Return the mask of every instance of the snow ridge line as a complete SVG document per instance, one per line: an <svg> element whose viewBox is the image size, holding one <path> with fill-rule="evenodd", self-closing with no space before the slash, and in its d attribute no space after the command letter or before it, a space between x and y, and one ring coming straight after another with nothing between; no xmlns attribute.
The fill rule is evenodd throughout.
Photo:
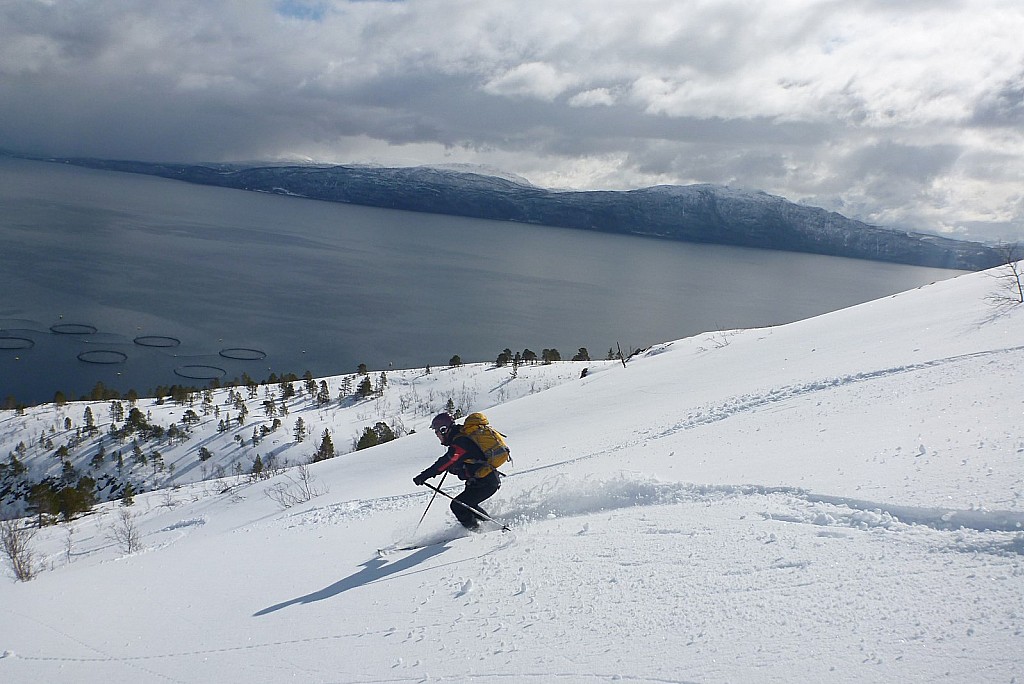
<svg viewBox="0 0 1024 684"><path fill-rule="evenodd" d="M967 360L997 355L1017 353L1024 351L1024 345L970 353L906 365L809 382L799 385L781 387L762 394L753 394L729 399L716 406L711 406L707 410L689 414L685 420L657 433L649 434L649 439L659 439L683 431L722 421L737 414L756 410L771 404L848 385L951 364Z"/></svg>

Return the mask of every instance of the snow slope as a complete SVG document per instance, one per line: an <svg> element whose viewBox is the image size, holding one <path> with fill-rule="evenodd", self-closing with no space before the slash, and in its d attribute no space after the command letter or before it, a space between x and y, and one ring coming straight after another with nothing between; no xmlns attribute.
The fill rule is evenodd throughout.
<svg viewBox="0 0 1024 684"><path fill-rule="evenodd" d="M42 530L34 541L47 569L31 582L0 581L0 680L7 682L797 682L1012 682L1024 679L1024 420L1024 306L995 311L983 302L997 281L979 272L791 325L707 334L658 346L627 364L597 363L583 379L572 363L536 368L534 378L509 378L509 369L466 369L487 379L467 386L452 372L447 394L472 385L467 394L510 439L516 464L487 509L514 531L461 536L440 497L416 530L429 495L410 479L441 453L421 411L402 414L414 435L311 466L323 495L284 510L264 493L289 472L264 481L197 482L136 497L134 507L105 504L84 519ZM126 555L110 537L122 509L133 515L144 549ZM327 425L355 425L352 410L374 419L370 406L318 410L297 406L286 425L301 411ZM377 548L412 538L436 544L379 556Z"/></svg>

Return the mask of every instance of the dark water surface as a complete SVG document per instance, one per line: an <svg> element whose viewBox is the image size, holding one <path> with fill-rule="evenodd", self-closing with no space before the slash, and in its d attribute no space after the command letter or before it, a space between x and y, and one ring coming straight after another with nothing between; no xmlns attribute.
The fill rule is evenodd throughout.
<svg viewBox="0 0 1024 684"><path fill-rule="evenodd" d="M122 392L132 388L143 394L159 385L204 385L210 380L309 371L318 376L353 372L360 362L377 369L444 365L456 353L466 362L492 360L503 350L557 348L565 359L584 346L598 359L619 342L625 350L713 330L787 323L958 275L953 271L811 255L681 243L646 238L360 207L186 184L170 180L0 157L0 397L31 403L52 400L57 389L74 398L86 393L98 382Z"/></svg>

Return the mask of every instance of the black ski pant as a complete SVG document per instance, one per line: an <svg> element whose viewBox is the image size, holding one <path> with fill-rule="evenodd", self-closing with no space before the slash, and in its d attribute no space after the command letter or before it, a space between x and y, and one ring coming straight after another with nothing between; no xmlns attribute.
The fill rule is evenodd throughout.
<svg viewBox="0 0 1024 684"><path fill-rule="evenodd" d="M483 518L467 508L469 506L476 509L487 516L489 514L480 507L480 503L494 495L500 487L500 480L497 472L493 472L484 478L468 480L463 492L454 498L450 506L452 511L461 524L468 529L476 529Z"/></svg>

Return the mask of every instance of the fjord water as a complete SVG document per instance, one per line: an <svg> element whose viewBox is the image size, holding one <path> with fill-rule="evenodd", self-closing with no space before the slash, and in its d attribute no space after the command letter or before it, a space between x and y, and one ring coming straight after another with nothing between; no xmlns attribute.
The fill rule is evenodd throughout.
<svg viewBox="0 0 1024 684"><path fill-rule="evenodd" d="M360 362L372 369L442 367L456 354L465 362L492 360L504 349L556 349L567 359L582 346L601 359L618 343L624 351L707 331L787 323L958 275L955 271L773 251L680 243L656 239L370 208L195 185L165 179L0 157L0 395L31 404L51 400L58 389L73 398L89 392L98 381L121 392L181 384L203 386L211 379L266 378L271 373L329 375L354 372Z"/></svg>

